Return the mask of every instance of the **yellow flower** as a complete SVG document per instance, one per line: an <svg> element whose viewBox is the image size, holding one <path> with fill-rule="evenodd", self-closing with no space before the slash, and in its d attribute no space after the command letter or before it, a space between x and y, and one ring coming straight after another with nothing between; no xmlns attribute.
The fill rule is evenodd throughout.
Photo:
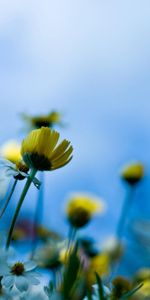
<svg viewBox="0 0 150 300"><path fill-rule="evenodd" d="M138 300L146 300L150 299L150 280L146 280L144 281L143 282L143 286L136 292L135 297L136 295L135 299Z"/></svg>
<svg viewBox="0 0 150 300"><path fill-rule="evenodd" d="M24 230L18 227L19 228L15 228L15 229L12 236L13 241L17 241L24 240L26 236L25 237L25 233Z"/></svg>
<svg viewBox="0 0 150 300"><path fill-rule="evenodd" d="M27 165L31 168L42 171L47 170L51 171L60 168L69 163L72 158L71 153L72 155L73 149L71 145L70 147L70 142L66 140L64 140L57 146L56 147L59 137L59 133L46 127L42 127L39 129L37 129L30 132L28 136L24 139L22 143L21 152L23 159Z"/></svg>
<svg viewBox="0 0 150 300"><path fill-rule="evenodd" d="M42 225L37 225L37 229L36 227L38 237L39 237L41 240L46 241L50 239L55 241L59 241L61 238L59 234L55 232L50 230L44 226Z"/></svg>
<svg viewBox="0 0 150 300"><path fill-rule="evenodd" d="M86 281L88 286L90 287L96 282L96 278L95 273L96 273L102 278L103 278L109 275L110 269L110 263L109 256L107 254L103 253L97 255L92 258L91 259L88 270L86 270Z"/></svg>
<svg viewBox="0 0 150 300"><path fill-rule="evenodd" d="M61 120L61 114L55 111L53 111L48 114L42 115L32 116L34 117L24 114L22 114L23 119L28 123L31 129L37 129L43 127L41 126L48 127L53 127L54 124L60 124Z"/></svg>
<svg viewBox="0 0 150 300"><path fill-rule="evenodd" d="M103 212L105 206L101 199L94 197L94 196L82 193L80 194L73 194L69 201L67 205L66 212L68 220L72 226L77 227L75 228L80 228L86 225L90 220L94 214Z"/></svg>
<svg viewBox="0 0 150 300"><path fill-rule="evenodd" d="M20 159L21 161L21 155L20 151L21 147L19 143L18 144L15 140L11 140L7 142L0 148L0 155L4 158L14 163L17 163Z"/></svg>
<svg viewBox="0 0 150 300"><path fill-rule="evenodd" d="M136 162L138 163L132 163L126 166L122 169L121 176L125 181L132 185L137 183L143 178L144 174L144 166L140 163Z"/></svg>
<svg viewBox="0 0 150 300"><path fill-rule="evenodd" d="M112 299L120 299L121 297L132 289L132 285L131 284L126 278L119 276L114 279L113 278L112 285L113 285L112 292Z"/></svg>
<svg viewBox="0 0 150 300"><path fill-rule="evenodd" d="M139 270L138 271L135 276L134 281L138 283L142 282L146 280L149 280L150 282L150 268L142 268Z"/></svg>
<svg viewBox="0 0 150 300"><path fill-rule="evenodd" d="M61 250L59 254L59 260L63 265L67 265L70 255L72 254L74 250L74 246L76 245L72 244L69 249L67 248L65 244L64 245L64 246Z"/></svg>

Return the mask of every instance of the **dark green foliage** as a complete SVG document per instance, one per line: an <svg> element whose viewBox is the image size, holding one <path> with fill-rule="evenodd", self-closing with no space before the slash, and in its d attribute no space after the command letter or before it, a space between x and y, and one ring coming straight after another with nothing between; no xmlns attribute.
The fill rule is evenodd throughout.
<svg viewBox="0 0 150 300"><path fill-rule="evenodd" d="M77 253L78 249L77 243L72 251L70 251L70 254L68 259L67 264L64 271L63 281L62 290L63 299L68 300L72 299L71 297L73 290L74 287L77 281L78 273L79 275L80 265L80 261Z"/></svg>

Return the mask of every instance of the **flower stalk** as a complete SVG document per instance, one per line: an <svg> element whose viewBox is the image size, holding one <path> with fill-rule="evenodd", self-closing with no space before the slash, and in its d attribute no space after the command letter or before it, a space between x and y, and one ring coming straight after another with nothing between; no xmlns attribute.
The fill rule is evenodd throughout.
<svg viewBox="0 0 150 300"><path fill-rule="evenodd" d="M17 218L19 213L25 197L34 178L37 171L36 169L31 169L30 175L29 176L27 180L23 190L20 198L14 215L12 221L9 231L7 240L6 245L6 249L8 249L9 248L12 237L13 232L16 222Z"/></svg>
<svg viewBox="0 0 150 300"><path fill-rule="evenodd" d="M34 256L34 255L38 240L38 226L42 224L43 215L44 207L44 174L42 171L40 174L40 182L42 183L39 191L38 192L38 198L36 204L34 219L33 224L33 232L32 247L31 258L35 257Z"/></svg>
<svg viewBox="0 0 150 300"><path fill-rule="evenodd" d="M12 188L7 198L4 206L0 212L0 218L2 218L2 217L5 212L5 210L6 210L12 196L16 187L17 183L18 180L16 178L13 184Z"/></svg>
<svg viewBox="0 0 150 300"><path fill-rule="evenodd" d="M117 232L117 236L120 240L122 237L123 233L127 217L132 203L132 199L134 190L134 186L129 186L129 189L128 189L126 197L124 201L122 210L118 224L116 234Z"/></svg>

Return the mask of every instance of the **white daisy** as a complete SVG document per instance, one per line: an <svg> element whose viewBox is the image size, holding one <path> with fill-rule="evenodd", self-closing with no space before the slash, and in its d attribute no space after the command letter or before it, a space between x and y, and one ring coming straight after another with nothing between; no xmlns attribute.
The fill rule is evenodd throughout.
<svg viewBox="0 0 150 300"><path fill-rule="evenodd" d="M20 299L23 300L38 300L36 299L41 300L49 300L49 298L47 294L45 293L44 288L41 284L37 286L35 286L37 287L33 286L26 292L23 295L22 294Z"/></svg>
<svg viewBox="0 0 150 300"><path fill-rule="evenodd" d="M40 282L38 278L39 276L39 274L35 272L35 270L36 266L34 262L30 261L24 263L19 261L11 264L8 263L7 260L2 260L0 266L1 266L0 271L0 276L2 276L3 277L1 281L2 286L10 290L11 289L14 287L20 291L22 292L28 290L29 286L36 285L38 285Z"/></svg>

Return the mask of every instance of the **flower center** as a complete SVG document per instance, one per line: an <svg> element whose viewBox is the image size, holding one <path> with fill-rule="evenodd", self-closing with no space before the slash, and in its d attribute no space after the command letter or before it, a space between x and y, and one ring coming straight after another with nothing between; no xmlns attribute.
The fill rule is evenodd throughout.
<svg viewBox="0 0 150 300"><path fill-rule="evenodd" d="M41 120L43 119L39 120L41 119L37 120L34 120L33 125L37 128L41 128L42 126L44 127L48 127L52 124L50 122L46 120Z"/></svg>
<svg viewBox="0 0 150 300"><path fill-rule="evenodd" d="M47 157L43 155L39 155L38 153L25 153L23 157L23 158L25 162L30 168L34 168L34 169L42 171L46 170L50 170L51 168L51 163Z"/></svg>
<svg viewBox="0 0 150 300"><path fill-rule="evenodd" d="M20 171L26 173L28 173L29 169L27 165L23 164L25 163L21 161L17 161L19 162L16 162L16 168Z"/></svg>
<svg viewBox="0 0 150 300"><path fill-rule="evenodd" d="M23 274L25 270L23 263L19 262L18 262L14 264L11 269L11 273L14 275L15 275L19 276Z"/></svg>
<svg viewBox="0 0 150 300"><path fill-rule="evenodd" d="M72 210L72 213L68 215L70 223L75 227L79 228L84 226L89 222L91 215L87 210L81 207L77 207L79 208L76 208L74 212Z"/></svg>

